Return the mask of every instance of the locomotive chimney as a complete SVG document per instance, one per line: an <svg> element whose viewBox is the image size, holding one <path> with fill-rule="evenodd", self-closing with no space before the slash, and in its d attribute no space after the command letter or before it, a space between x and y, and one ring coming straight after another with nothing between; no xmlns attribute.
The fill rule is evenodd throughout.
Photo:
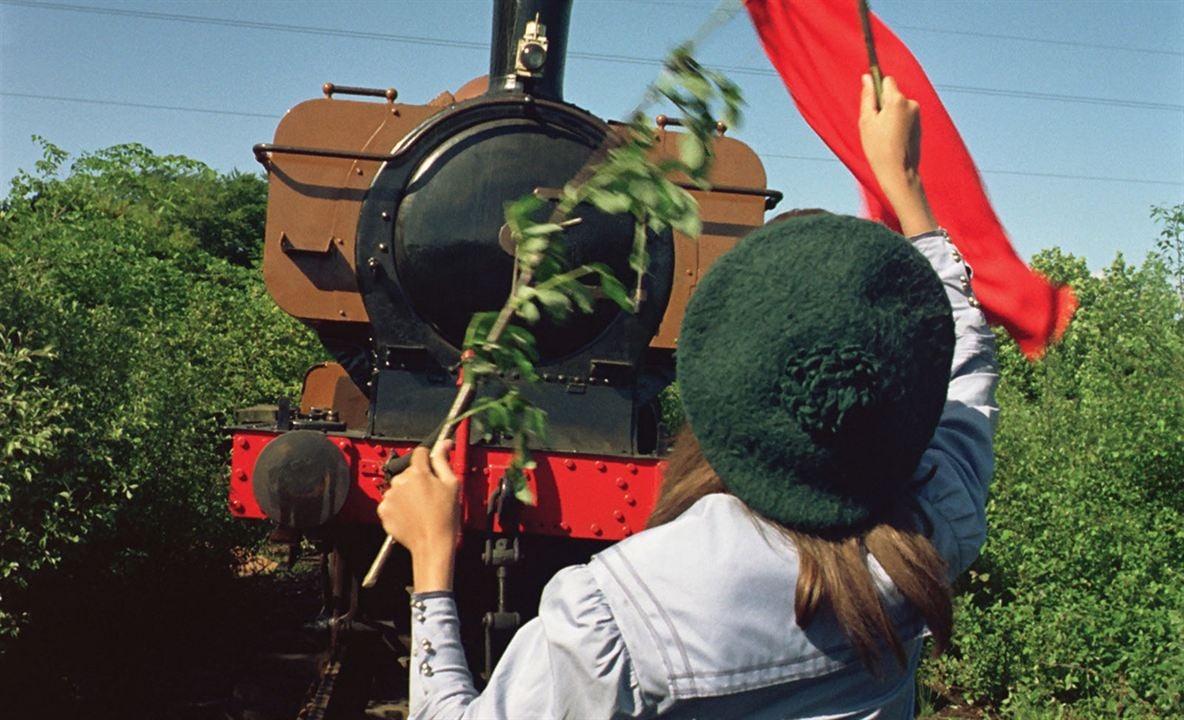
<svg viewBox="0 0 1184 720"><path fill-rule="evenodd" d="M571 0L494 0L493 24L491 50L489 94L512 93L527 93L539 98L562 100L567 38L570 20Z"/></svg>

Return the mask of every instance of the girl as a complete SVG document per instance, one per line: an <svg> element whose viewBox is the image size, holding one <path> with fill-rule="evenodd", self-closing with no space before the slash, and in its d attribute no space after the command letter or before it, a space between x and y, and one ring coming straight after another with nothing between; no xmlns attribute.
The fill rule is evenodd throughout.
<svg viewBox="0 0 1184 720"><path fill-rule="evenodd" d="M395 478L378 509L385 530L411 552L413 567L411 716L423 718L628 718L656 716L718 718L902 718L913 716L915 678L923 637L929 633L940 653L952 632L949 582L973 562L985 537L985 496L993 464L991 442L996 415L993 338L969 290L970 271L931 215L918 172L920 132L917 107L886 77L880 109L864 76L860 125L863 149L909 240L867 221L822 214L791 218L753 232L713 266L691 300L680 334L677 375L689 423L676 444L649 529L554 577L544 592L539 616L518 631L483 693L477 694L465 662L451 589L455 537L459 531L458 486L444 455L416 449L410 470Z"/></svg>

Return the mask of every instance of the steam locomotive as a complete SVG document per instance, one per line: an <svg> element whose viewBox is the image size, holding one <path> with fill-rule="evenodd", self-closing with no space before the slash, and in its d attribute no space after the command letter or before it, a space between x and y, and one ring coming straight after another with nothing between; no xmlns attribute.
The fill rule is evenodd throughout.
<svg viewBox="0 0 1184 720"><path fill-rule="evenodd" d="M549 201L617 131L613 125L564 100L562 90L571 0L495 0L490 74L420 105L397 102L396 90L323 85L323 97L298 104L279 122L274 142L255 146L256 158L268 169L269 193L263 262L265 285L279 307L312 327L335 360L308 370L299 403L245 408L233 430L228 509L235 517L270 520L289 541L304 534L325 549L334 656L340 658L359 629L373 630L394 646L405 632L409 558L397 554L375 589L361 589L361 579L383 536L375 515L389 461L406 454L437 428L455 395L463 332L473 312L501 308L510 289L514 253L503 227L503 205L528 193ZM703 231L697 241L673 231L651 237L641 305L632 314L601 298L591 314L535 326L542 382L521 389L548 417L547 439L531 451L538 466L527 474L537 505L505 503L499 489L511 456L509 437L473 437L462 423L451 462L463 483L464 538L458 559L456 590L472 662L488 671L509 633L536 610L540 588L555 570L644 528L664 468L657 395L673 378L673 355L684 308L704 270L739 238L760 225L781 194L768 189L760 158L719 126L710 191L687 186L701 207ZM581 206L566 239L571 263L603 262L628 281L633 219ZM658 117L656 156L677 155L677 121Z"/></svg>

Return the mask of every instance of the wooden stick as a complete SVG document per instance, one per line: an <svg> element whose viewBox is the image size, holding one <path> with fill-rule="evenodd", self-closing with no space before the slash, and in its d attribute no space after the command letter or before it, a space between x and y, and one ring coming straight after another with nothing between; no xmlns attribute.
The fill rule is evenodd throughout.
<svg viewBox="0 0 1184 720"><path fill-rule="evenodd" d="M873 82L877 108L880 108L882 91L882 76L876 53L870 18L870 13L867 0L857 0L858 7L869 63L869 69Z"/></svg>
<svg viewBox="0 0 1184 720"><path fill-rule="evenodd" d="M382 571L391 553L398 544L391 535L386 535L383 544L372 563L362 582L362 588L371 588L375 586Z"/></svg>

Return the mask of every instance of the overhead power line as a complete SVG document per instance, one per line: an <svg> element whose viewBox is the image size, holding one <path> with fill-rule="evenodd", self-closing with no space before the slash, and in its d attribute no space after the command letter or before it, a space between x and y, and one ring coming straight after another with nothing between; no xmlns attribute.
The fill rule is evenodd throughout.
<svg viewBox="0 0 1184 720"><path fill-rule="evenodd" d="M921 26L897 24L891 26L895 30L952 35L997 40L1002 40L1090 49L1096 49L1146 54L1184 57L1182 51L1064 40L1040 37L973 31L954 30ZM681 1L675 0L608 0L614 2L639 5L662 6L705 9L710 8L710 3L698 3L686 0Z"/></svg>
<svg viewBox="0 0 1184 720"><path fill-rule="evenodd" d="M1163 103L1115 98L1049 93L1035 91L1013 90L950 84L933 84L934 88L945 93L980 95L1099 105L1128 108L1184 112L1184 104ZM777 77L777 72L770 68L762 68L739 66L714 65L713 69L738 75ZM595 58L614 62L614 57L605 55ZM622 58L620 62L630 61Z"/></svg>
<svg viewBox="0 0 1184 720"><path fill-rule="evenodd" d="M1116 107L1184 112L1184 104L1163 103L1124 99L1039 92L1035 91L1011 90L962 85L934 84L933 88L946 93L980 95L1100 105ZM760 68L736 66L713 65L714 70L740 75L766 76L777 77L776 71L770 68Z"/></svg>
<svg viewBox="0 0 1184 720"><path fill-rule="evenodd" d="M1184 52L1180 51L1145 48L1065 40L973 31L965 31L906 25L894 25L894 29L906 30L921 32L1013 41L1062 46L1128 52L1135 53L1184 57Z"/></svg>
<svg viewBox="0 0 1184 720"><path fill-rule="evenodd" d="M192 113L261 118L276 120L280 119L282 115L223 110L182 106L153 104L99 99L0 91L0 96L97 105L146 109L188 112Z"/></svg>
<svg viewBox="0 0 1184 720"><path fill-rule="evenodd" d="M1184 105L1178 104L1129 100L1112 98L1105 98L1030 91L1006 91L989 88L955 85L933 85L938 89L947 92L1010 97L1041 100L1102 105L1115 107L1175 111L1184 111Z"/></svg>
<svg viewBox="0 0 1184 720"><path fill-rule="evenodd" d="M281 115L182 106L128 102L112 100L0 91L0 96L30 99L144 109L269 119L276 120L280 119ZM1117 182L1152 185L1184 186L1184 181L1170 181L1102 176L1093 176L1023 171L993 170L981 170L985 174L997 174L1075 180ZM783 159L812 162L839 163L836 157L826 157L758 152L758 156L764 159Z"/></svg>
<svg viewBox="0 0 1184 720"><path fill-rule="evenodd" d="M691 0L606 0L612 2L658 6L664 6L685 8L690 9L709 10L713 3L709 2L697 2Z"/></svg>
<svg viewBox="0 0 1184 720"><path fill-rule="evenodd" d="M986 174L992 174L1061 179L1132 183L1139 184L1184 187L1184 181L1167 181L1138 179L1103 176L1093 176L1066 174L1021 171L993 170L985 169L981 171Z"/></svg>
<svg viewBox="0 0 1184 720"><path fill-rule="evenodd" d="M425 38L417 36L315 27L269 22L231 19L104 7L93 7L68 4L35 2L24 0L0 0L0 4L33 8L111 16L131 17L164 21L240 28L357 39L370 39L433 46L480 49L488 49L488 43L453 40L442 38Z"/></svg>
<svg viewBox="0 0 1184 720"><path fill-rule="evenodd" d="M54 10L219 26L323 36L371 40L484 51L488 49L488 43L375 32L314 27L270 22L252 21L147 11L91 7L60 3L33 2L28 0L0 0L0 4ZM1087 104L1123 108L1184 112L1184 105L1124 99L957 85L935 85L936 89L948 93L1020 98L1032 100ZM572 51L567 54L570 58L625 64L661 66L661 59L611 54ZM777 77L777 73L771 68L740 66L714 66L719 70L740 75ZM931 28L913 28L928 31L939 31ZM1005 36L1014 39L1031 39L1015 36ZM973 34L960 31L947 31L952 33Z"/></svg>
<svg viewBox="0 0 1184 720"><path fill-rule="evenodd" d="M981 169L982 174L991 174L1058 179L1125 183L1184 187L1184 180L1178 181L1153 180L1145 179L1058 173ZM791 160L834 163L841 162L837 157L805 156L775 153L767 153L756 151L759 158L766 159L787 159Z"/></svg>

